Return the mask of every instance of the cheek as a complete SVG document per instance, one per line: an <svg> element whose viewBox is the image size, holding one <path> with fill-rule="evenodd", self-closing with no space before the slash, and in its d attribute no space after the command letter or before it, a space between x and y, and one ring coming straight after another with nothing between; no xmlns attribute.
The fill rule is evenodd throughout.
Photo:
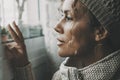
<svg viewBox="0 0 120 80"><path fill-rule="evenodd" d="M64 24L64 31L67 32L71 31L73 27L74 23L71 21L67 22Z"/></svg>
<svg viewBox="0 0 120 80"><path fill-rule="evenodd" d="M87 56L87 55L90 55L90 53L93 53L94 52L94 47L95 47L96 43L95 43L95 40L91 37L91 35L84 35L85 36L78 39L77 37L77 40L79 40L77 41L79 46L77 49L78 54L80 57ZM79 41L79 42L78 41Z"/></svg>
<svg viewBox="0 0 120 80"><path fill-rule="evenodd" d="M74 56L75 55L75 51L82 47L84 44L84 42L80 41L78 42L74 37L71 41L71 43L68 42L62 46L58 48L58 52L61 57L65 57Z"/></svg>
<svg viewBox="0 0 120 80"><path fill-rule="evenodd" d="M77 45L77 48L76 48L78 50L78 52L80 55L83 55L84 53L89 53L89 51L92 51L94 47L95 44L95 40L94 39L93 33L88 28L78 28L78 29L77 28L73 29L73 34L75 38L75 45ZM88 51L88 52L87 52Z"/></svg>
<svg viewBox="0 0 120 80"><path fill-rule="evenodd" d="M73 28L69 26L73 25L71 24L67 24L64 29L65 32L64 35L66 37L67 41L68 42L58 48L58 52L61 57L75 56L73 55L75 55L75 51L78 50L79 50L79 54L83 54L85 50L86 51L88 47L89 44L90 46L90 35L89 31L86 30L88 29L83 28L85 29L82 29L78 26L74 26ZM73 42L70 44L69 41ZM71 28L72 30L72 35L71 32Z"/></svg>
<svg viewBox="0 0 120 80"><path fill-rule="evenodd" d="M73 56L77 46L78 46L78 43L74 41L76 40L72 39L71 30L70 28L66 30L64 34L64 39L66 39L66 43L63 45L58 47L58 50L59 56L64 57Z"/></svg>

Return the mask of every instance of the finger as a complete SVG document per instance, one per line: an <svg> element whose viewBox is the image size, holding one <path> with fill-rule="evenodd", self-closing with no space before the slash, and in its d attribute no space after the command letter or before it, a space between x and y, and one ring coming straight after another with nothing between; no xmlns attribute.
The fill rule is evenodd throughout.
<svg viewBox="0 0 120 80"><path fill-rule="evenodd" d="M15 47L11 47L11 48L7 46L5 46L5 52L7 52L7 54L10 54L14 56L14 58L16 58L20 55L18 51Z"/></svg>
<svg viewBox="0 0 120 80"><path fill-rule="evenodd" d="M11 27L12 26L8 25L8 30L10 33L12 37L15 41L15 42L20 43L20 41L18 40L20 40L16 33L15 32Z"/></svg>
<svg viewBox="0 0 120 80"><path fill-rule="evenodd" d="M22 54L26 55L26 50L25 46L20 46L16 45L15 47L18 51L21 55Z"/></svg>
<svg viewBox="0 0 120 80"><path fill-rule="evenodd" d="M15 30L18 35L18 37L22 40L20 41L24 41L23 35L22 34L20 30L16 24L14 20L13 25L13 26Z"/></svg>
<svg viewBox="0 0 120 80"><path fill-rule="evenodd" d="M19 54L23 54L24 52L21 46L15 46L15 50L16 48L15 52L17 50L18 51L17 54L19 51Z"/></svg>
<svg viewBox="0 0 120 80"><path fill-rule="evenodd" d="M15 47L11 48L11 49L8 47L6 47L7 52L8 50L7 56L8 56L7 59L11 61L14 66L16 62L16 61L18 58L18 52ZM8 54L8 53L9 53L10 54Z"/></svg>
<svg viewBox="0 0 120 80"><path fill-rule="evenodd" d="M19 53L15 47L14 47L10 49L12 53L12 54L15 56L16 60L19 55Z"/></svg>
<svg viewBox="0 0 120 80"><path fill-rule="evenodd" d="M10 49L17 45L19 45L15 42L10 42L12 43L7 43L3 45L6 46Z"/></svg>

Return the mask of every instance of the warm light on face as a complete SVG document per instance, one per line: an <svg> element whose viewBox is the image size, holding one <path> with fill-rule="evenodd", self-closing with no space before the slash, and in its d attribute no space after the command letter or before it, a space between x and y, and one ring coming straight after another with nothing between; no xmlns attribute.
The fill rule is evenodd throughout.
<svg viewBox="0 0 120 80"><path fill-rule="evenodd" d="M77 7L78 11L75 15L75 16L73 15L74 13L73 7L72 6L74 2L74 0L65 0L62 7L62 11L64 12L64 16L55 28L55 29L59 34L60 37L58 37L58 52L61 57L68 57L73 56L75 55L75 51L78 50L80 55L82 55L88 48L90 44L91 46L91 41L89 41L91 37L90 38L91 33L88 26L88 22L89 20L87 16L84 16L82 15L82 18L80 14L82 14L81 11L79 10L84 9L82 5L78 2L75 7Z"/></svg>

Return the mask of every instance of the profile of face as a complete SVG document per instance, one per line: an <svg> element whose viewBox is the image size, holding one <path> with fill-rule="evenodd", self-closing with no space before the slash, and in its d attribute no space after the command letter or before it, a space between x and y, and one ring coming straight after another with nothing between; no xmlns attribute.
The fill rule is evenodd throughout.
<svg viewBox="0 0 120 80"><path fill-rule="evenodd" d="M84 55L86 53L90 51L92 51L92 49L94 45L93 43L95 42L94 35L94 34L91 30L89 26L89 17L85 15L84 16L85 9L84 11L80 11L81 7L80 7L81 5L78 1L75 5L77 10L73 9L73 6L74 0L65 0L62 7L62 12L63 10L64 15L57 25L56 25L54 29L59 33L59 36L57 37L58 43L57 41L58 48L58 52L61 57L68 57L76 55ZM76 53L77 50L77 54Z"/></svg>

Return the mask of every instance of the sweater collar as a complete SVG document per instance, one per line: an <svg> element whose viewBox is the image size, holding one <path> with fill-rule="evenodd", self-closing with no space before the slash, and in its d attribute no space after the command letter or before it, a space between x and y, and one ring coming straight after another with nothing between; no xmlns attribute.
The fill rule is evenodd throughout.
<svg viewBox="0 0 120 80"><path fill-rule="evenodd" d="M90 65L83 68L78 69L74 67L70 67L65 65L66 63L69 59L68 57L65 61L64 60L60 67L60 71L62 75L60 75L64 77L64 80L82 80L83 77L83 80L107 80L111 79L120 66L120 61L119 63L120 59L120 50L119 50L117 51L116 51L100 60Z"/></svg>

